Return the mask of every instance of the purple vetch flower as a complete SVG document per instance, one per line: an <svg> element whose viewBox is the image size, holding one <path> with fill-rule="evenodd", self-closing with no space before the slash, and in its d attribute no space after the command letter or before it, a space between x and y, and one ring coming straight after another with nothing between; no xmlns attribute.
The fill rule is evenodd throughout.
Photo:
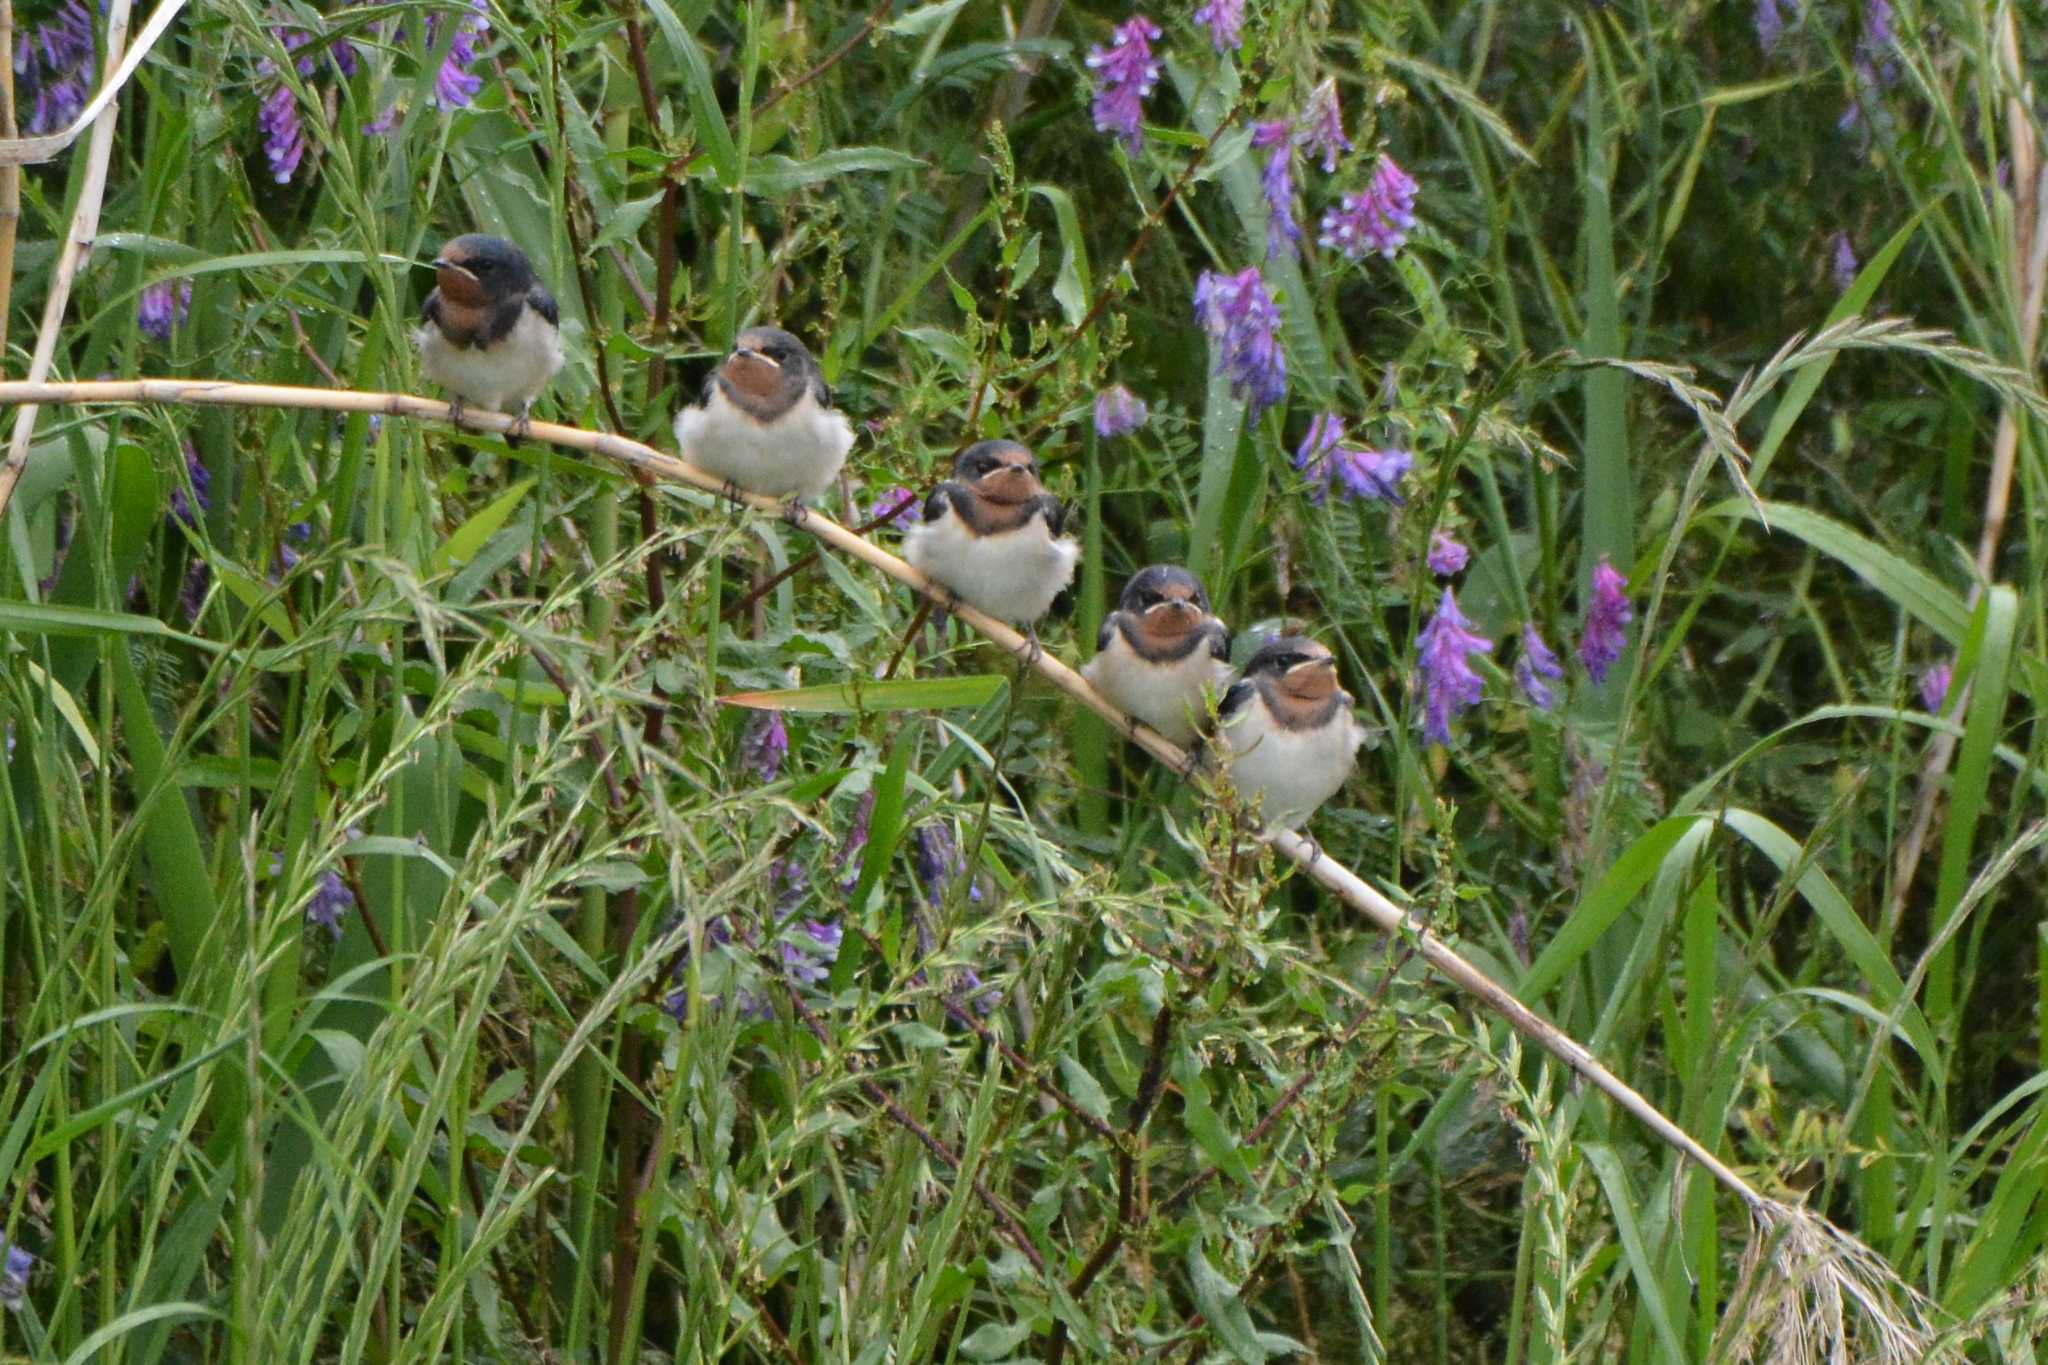
<svg viewBox="0 0 2048 1365"><path fill-rule="evenodd" d="M1129 154L1137 154L1142 142L1142 103L1154 87L1163 69L1153 56L1151 44L1162 36L1161 28L1140 13L1113 30L1112 44L1091 49L1084 63L1095 74L1096 86L1091 111L1095 129L1118 136Z"/></svg>
<svg viewBox="0 0 2048 1365"><path fill-rule="evenodd" d="M871 504L864 519L869 524L885 525L899 531L907 530L917 523L919 499L913 490L899 485L885 490Z"/></svg>
<svg viewBox="0 0 2048 1365"><path fill-rule="evenodd" d="M188 315L192 291L191 283L186 281L176 285L167 280L144 287L138 302L138 325L143 332L160 342L168 342L175 328L183 323Z"/></svg>
<svg viewBox="0 0 2048 1365"><path fill-rule="evenodd" d="M1208 29L1215 51L1219 54L1238 48L1241 44L1244 19L1244 0L1209 0L1194 11L1193 20Z"/></svg>
<svg viewBox="0 0 2048 1365"><path fill-rule="evenodd" d="M17 1312L25 1305L29 1278L38 1259L25 1249L11 1244L0 1238L0 1246L5 1248L4 1259L0 1259L0 1307Z"/></svg>
<svg viewBox="0 0 2048 1365"><path fill-rule="evenodd" d="M769 882L777 921L787 918L810 893L810 879L807 869L792 857L773 860L769 869Z"/></svg>
<svg viewBox="0 0 2048 1365"><path fill-rule="evenodd" d="M1613 664L1620 659L1626 644L1626 628L1634 618L1626 594L1627 580L1603 555L1593 571L1590 601L1579 646L1579 656L1595 684L1603 682Z"/></svg>
<svg viewBox="0 0 2048 1365"><path fill-rule="evenodd" d="M264 155L274 182L280 184L289 183L305 155L305 140L295 95L287 85L280 81L263 98L258 119L264 141Z"/></svg>
<svg viewBox="0 0 2048 1365"><path fill-rule="evenodd" d="M181 586L178 601L187 620L196 620L200 614L210 583L210 567L206 560L195 555L189 565Z"/></svg>
<svg viewBox="0 0 2048 1365"><path fill-rule="evenodd" d="M1846 292L1854 282L1859 264L1850 239L1845 231L1838 231L1834 238L1830 266L1832 281L1838 291Z"/></svg>
<svg viewBox="0 0 2048 1365"><path fill-rule="evenodd" d="M1767 56L1772 54L1782 35L1784 24L1784 18L1779 6L1779 0L1756 0L1754 24L1761 50Z"/></svg>
<svg viewBox="0 0 2048 1365"><path fill-rule="evenodd" d="M394 130L398 122L399 106L394 102L385 107L375 118L361 126L361 132L367 136L387 136Z"/></svg>
<svg viewBox="0 0 2048 1365"><path fill-rule="evenodd" d="M914 834L916 872L929 904L936 907L943 903L947 889L967 869L949 823L942 821L930 821L920 826Z"/></svg>
<svg viewBox="0 0 2048 1365"><path fill-rule="evenodd" d="M1319 244L1355 260L1372 251L1390 259L1405 243L1417 220L1414 211L1418 185L1390 155L1382 152L1366 191L1344 195L1338 206L1327 211L1322 220Z"/></svg>
<svg viewBox="0 0 2048 1365"><path fill-rule="evenodd" d="M1252 144L1255 148L1268 149L1269 155L1262 174L1261 185L1268 211L1267 232L1267 259L1271 260L1297 248L1303 234L1293 212L1294 183L1293 169L1296 147L1288 122L1282 120L1258 123L1253 133Z"/></svg>
<svg viewBox="0 0 2048 1365"><path fill-rule="evenodd" d="M1442 531L1435 531L1432 535L1430 546L1426 556L1426 565L1435 576L1449 578L1462 571L1468 564L1470 557L1469 548Z"/></svg>
<svg viewBox="0 0 2048 1365"><path fill-rule="evenodd" d="M16 99L23 132L33 135L51 134L69 125L85 107L93 82L96 50L94 14L80 0L65 0L48 20L21 35L12 56L17 77Z"/></svg>
<svg viewBox="0 0 2048 1365"><path fill-rule="evenodd" d="M1412 467L1412 455L1395 447L1381 450L1346 448L1344 419L1332 413L1323 413L1316 418L1297 450L1294 462L1311 483L1311 499L1320 506L1333 488L1342 496L1355 500L1379 500L1400 503L1399 483Z"/></svg>
<svg viewBox="0 0 2048 1365"><path fill-rule="evenodd" d="M1194 295L1194 311L1217 353L1215 372L1230 374L1233 394L1249 401L1251 418L1279 403L1286 393L1286 359L1279 340L1280 315L1276 300L1255 266L1233 275L1206 271L1201 274Z"/></svg>
<svg viewBox="0 0 2048 1365"><path fill-rule="evenodd" d="M753 770L759 781L766 783L775 780L788 753L789 741L785 723L780 712L775 710L755 711L749 718L743 731L741 742L741 762Z"/></svg>
<svg viewBox="0 0 2048 1365"><path fill-rule="evenodd" d="M973 967L963 967L955 976L950 993L956 1008L962 1002L972 1007L977 1014L986 1015L992 1012L1000 1002L1001 994L1000 989L985 984Z"/></svg>
<svg viewBox="0 0 2048 1365"><path fill-rule="evenodd" d="M1321 155L1324 174L1335 172L1340 154L1351 150L1353 145L1344 132L1339 100L1334 78L1328 78L1316 87L1305 102L1298 124L1297 140L1302 149L1311 156Z"/></svg>
<svg viewBox="0 0 2048 1365"><path fill-rule="evenodd" d="M1556 700L1552 685L1564 679L1564 670L1556 655L1542 638L1534 624L1525 625L1521 638L1521 650L1513 672L1515 684L1536 708L1547 712L1554 708Z"/></svg>
<svg viewBox="0 0 2048 1365"><path fill-rule="evenodd" d="M1838 129L1848 131L1863 121L1866 105L1873 103L1881 90L1897 81L1899 66L1893 54L1896 38L1892 26L1892 7L1889 0L1863 0L1861 25L1852 62L1854 88L1850 102L1838 122Z"/></svg>
<svg viewBox="0 0 2048 1365"><path fill-rule="evenodd" d="M187 473L193 497L189 501L183 485L174 486L170 498L170 517L172 521L196 529L202 516L210 510L210 473L199 459L193 446L188 442L183 445ZM197 503L195 512L193 500Z"/></svg>
<svg viewBox="0 0 2048 1365"><path fill-rule="evenodd" d="M301 554L293 547L307 544L311 538L312 527L310 522L302 521L288 525L276 549L277 571L279 575L289 573L301 562Z"/></svg>
<svg viewBox="0 0 2048 1365"><path fill-rule="evenodd" d="M1469 656L1491 652L1493 642L1475 634L1457 606L1453 590L1445 587L1435 615L1417 636L1419 681L1424 695L1425 713L1423 731L1426 742L1449 745L1451 716L1480 702L1484 683L1470 665Z"/></svg>
<svg viewBox="0 0 2048 1365"><path fill-rule="evenodd" d="M778 947L784 974L801 986L815 986L826 980L837 958L843 939L843 930L837 923L807 918L789 933Z"/></svg>
<svg viewBox="0 0 2048 1365"><path fill-rule="evenodd" d="M305 910L306 922L326 928L334 939L341 937L341 917L355 906L355 898L337 872L330 870L321 873L316 882L315 891Z"/></svg>
<svg viewBox="0 0 2048 1365"><path fill-rule="evenodd" d="M1105 440L1127 435L1145 424L1149 416L1148 406L1120 383L1103 390L1096 397L1094 407L1094 424L1097 435Z"/></svg>
<svg viewBox="0 0 2048 1365"><path fill-rule="evenodd" d="M1923 671L1918 684L1918 694L1924 708L1931 713L1940 714L1946 701L1953 677L1953 664L1948 661L1940 661Z"/></svg>
<svg viewBox="0 0 2048 1365"><path fill-rule="evenodd" d="M482 77L470 73L469 67L476 61L482 37L490 29L487 0L469 0L466 13L456 20L457 27L445 57L436 75L433 104L444 111L466 108L483 85ZM447 17L438 11L429 13L426 25L426 42L430 52L437 44L440 25Z"/></svg>

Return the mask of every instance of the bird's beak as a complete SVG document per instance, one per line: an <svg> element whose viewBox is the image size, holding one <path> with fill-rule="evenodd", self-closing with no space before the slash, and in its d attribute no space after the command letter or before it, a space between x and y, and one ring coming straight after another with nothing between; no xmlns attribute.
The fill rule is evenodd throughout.
<svg viewBox="0 0 2048 1365"><path fill-rule="evenodd" d="M735 348L730 359L734 361L745 359L758 362L779 370L782 366L778 362L768 355L749 347L741 346Z"/></svg>
<svg viewBox="0 0 2048 1365"><path fill-rule="evenodd" d="M1333 674L1338 666L1335 656L1326 656L1319 658L1308 660L1296 665L1288 671L1290 676L1310 670L1321 668L1328 668Z"/></svg>
<svg viewBox="0 0 2048 1365"><path fill-rule="evenodd" d="M1162 611L1172 611L1186 619L1190 619L1199 615L1199 609L1192 599L1178 598L1169 598L1156 603L1145 609L1144 615L1149 616Z"/></svg>
<svg viewBox="0 0 2048 1365"><path fill-rule="evenodd" d="M442 257L437 257L430 263L437 272L452 271L472 280L476 279L474 273L460 264Z"/></svg>
<svg viewBox="0 0 2048 1365"><path fill-rule="evenodd" d="M990 472L982 478L981 484L990 491L1021 499L1035 495L1041 488L1035 473L1025 465L1007 465Z"/></svg>

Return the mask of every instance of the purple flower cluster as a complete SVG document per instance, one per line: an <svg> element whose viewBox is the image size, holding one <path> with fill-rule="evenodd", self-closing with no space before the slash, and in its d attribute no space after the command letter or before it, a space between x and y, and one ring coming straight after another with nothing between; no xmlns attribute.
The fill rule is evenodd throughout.
<svg viewBox="0 0 2048 1365"><path fill-rule="evenodd" d="M1918 686L1918 695L1925 709L1937 715L1942 712L1953 678L1953 664L1948 661L1941 661L1929 667L1921 676Z"/></svg>
<svg viewBox="0 0 2048 1365"><path fill-rule="evenodd" d="M1095 90L1091 111L1095 128L1119 137L1128 153L1135 155L1142 143L1142 104L1156 84L1163 68L1153 55L1151 44L1162 36L1161 29L1141 13L1114 29L1111 45L1093 47L1084 62L1095 75Z"/></svg>
<svg viewBox="0 0 2048 1365"><path fill-rule="evenodd" d="M789 751L789 736L780 710L755 711L748 719L741 738L741 761L763 783L774 782Z"/></svg>
<svg viewBox="0 0 2048 1365"><path fill-rule="evenodd" d="M1417 220L1414 211L1418 185L1389 154L1382 153L1366 191L1344 195L1338 206L1324 213L1318 244L1338 250L1348 258L1359 259L1371 251L1390 258L1404 245Z"/></svg>
<svg viewBox="0 0 2048 1365"><path fill-rule="evenodd" d="M1603 682L1611 668L1620 658L1626 645L1626 628L1634 618L1626 593L1627 579L1602 556L1592 574L1591 595L1579 647L1579 657L1595 683Z"/></svg>
<svg viewBox="0 0 2048 1365"><path fill-rule="evenodd" d="M1208 29L1215 51L1219 54L1235 49L1241 45L1245 6L1244 0L1208 0L1193 13L1193 21Z"/></svg>
<svg viewBox="0 0 2048 1365"><path fill-rule="evenodd" d="M144 287L138 302L138 325L145 334L160 342L168 342L175 328L183 323L189 313L192 288L189 280L175 286L167 280Z"/></svg>
<svg viewBox="0 0 2048 1365"><path fill-rule="evenodd" d="M787 935L779 946L779 955L785 974L799 985L816 987L828 978L843 941L843 929L835 923L806 918Z"/></svg>
<svg viewBox="0 0 2048 1365"><path fill-rule="evenodd" d="M887 526L899 531L905 531L917 523L919 499L913 490L899 485L890 488L879 494L867 510L865 521L870 524Z"/></svg>
<svg viewBox="0 0 2048 1365"><path fill-rule="evenodd" d="M36 1263L36 1257L25 1249L11 1244L0 1238L0 1247L5 1247L4 1258L0 1258L0 1306L10 1311L18 1311L25 1305L29 1277Z"/></svg>
<svg viewBox="0 0 2048 1365"><path fill-rule="evenodd" d="M1453 590L1447 587L1443 592L1436 612L1417 637L1419 680L1424 699L1424 735L1426 742L1447 745L1450 740L1449 722L1454 714L1480 702L1484 682L1470 665L1469 656L1491 652L1493 642L1477 635L1458 609Z"/></svg>
<svg viewBox="0 0 2048 1365"><path fill-rule="evenodd" d="M1318 415L1296 452L1294 463L1312 485L1311 499L1321 505L1333 489L1346 498L1356 500L1380 500L1400 504L1399 483L1412 468L1413 456L1399 448L1359 449L1345 446L1345 422L1334 413Z"/></svg>
<svg viewBox="0 0 2048 1365"><path fill-rule="evenodd" d="M210 566L205 559L195 555L190 562L181 585L178 601L186 619L196 621L202 609L210 584Z"/></svg>
<svg viewBox="0 0 2048 1365"><path fill-rule="evenodd" d="M1279 403L1286 393L1286 364L1279 338L1280 314L1277 301L1255 266L1233 275L1204 271L1194 293L1194 312L1217 352L1216 372L1230 374L1234 394L1249 399L1251 417Z"/></svg>
<svg viewBox="0 0 2048 1365"><path fill-rule="evenodd" d="M258 122L263 138L264 156L275 184L289 183L303 160L307 144L296 95L281 77L275 64L267 57L258 62L257 75L272 82L259 105ZM301 29L275 28L272 34L292 57L294 69L301 78L309 81L322 71L317 54L304 51L312 37ZM360 61L354 44L342 39L326 46L325 53L334 74L343 80L356 74Z"/></svg>
<svg viewBox="0 0 2048 1365"><path fill-rule="evenodd" d="M1305 153L1312 156L1321 154L1324 174L1334 173L1341 153L1350 151L1353 145L1344 132L1341 111L1335 81L1332 77L1318 85L1305 102L1299 121L1298 142Z"/></svg>
<svg viewBox="0 0 2048 1365"><path fill-rule="evenodd" d="M928 903L935 908L942 905L953 883L966 873L966 865L949 823L942 821L930 821L919 827L913 835L916 872ZM970 898L979 900L979 889L970 887Z"/></svg>
<svg viewBox="0 0 2048 1365"><path fill-rule="evenodd" d="M315 891L305 910L306 923L326 928L334 939L341 937L341 917L355 907L355 898L337 872L329 870L320 874L316 882Z"/></svg>
<svg viewBox="0 0 2048 1365"><path fill-rule="evenodd" d="M1461 572L1469 564L1470 554L1469 548L1443 531L1432 532L1431 544L1426 556L1426 564L1433 575L1442 578L1449 578Z"/></svg>
<svg viewBox="0 0 2048 1365"><path fill-rule="evenodd" d="M1557 656L1539 634L1534 624L1530 623L1524 627L1521 639L1521 651L1513 672L1515 684L1537 709L1548 712L1555 707L1556 699L1552 685L1563 680L1564 670Z"/></svg>
<svg viewBox="0 0 2048 1365"><path fill-rule="evenodd" d="M858 858L867 845L876 796L872 788L861 795L856 805L852 822L842 843L840 852L834 864L835 870L843 871ZM841 890L851 892L858 882L859 870L856 866L841 883Z"/></svg>
<svg viewBox="0 0 2048 1365"><path fill-rule="evenodd" d="M50 19L21 35L12 56L17 79L16 106L26 111L21 121L22 130L31 135L51 134L67 126L82 112L90 93L96 49L94 17L81 0L64 0Z"/></svg>
<svg viewBox="0 0 2048 1365"><path fill-rule="evenodd" d="M1846 292L1854 282L1859 266L1853 246L1846 232L1838 231L1834 238L1830 264L1831 279L1836 289L1841 292Z"/></svg>
<svg viewBox="0 0 2048 1365"><path fill-rule="evenodd" d="M1127 388L1119 384L1103 390L1096 397L1094 407L1094 424L1097 435L1103 439L1111 439L1127 435L1145 424L1149 416L1148 406Z"/></svg>
<svg viewBox="0 0 2048 1365"><path fill-rule="evenodd" d="M210 473L197 456L195 448L188 441L183 448L187 474L193 497L189 500L183 485L174 486L170 499L170 517L173 522L197 529L201 517L210 510Z"/></svg>
<svg viewBox="0 0 2048 1365"><path fill-rule="evenodd" d="M1863 121L1866 106L1874 103L1879 92L1898 78L1898 63L1893 54L1896 38L1892 25L1892 8L1890 0L1864 0L1861 25L1852 62L1854 89L1851 100L1838 122L1840 130L1848 131Z"/></svg>
<svg viewBox="0 0 2048 1365"><path fill-rule="evenodd" d="M276 552L277 570L279 575L288 573L297 566L302 556L295 547L307 544L311 539L312 525L307 520L287 525Z"/></svg>
<svg viewBox="0 0 2048 1365"><path fill-rule="evenodd" d="M1782 35L1784 24L1784 17L1781 11L1779 0L1756 0L1754 24L1761 50L1767 56L1772 54Z"/></svg>
<svg viewBox="0 0 2048 1365"><path fill-rule="evenodd" d="M1267 234L1267 260L1297 249L1303 232L1294 215L1294 165L1297 143L1290 125L1284 119L1258 123L1253 133L1252 146L1270 151L1262 175L1261 184L1268 211Z"/></svg>
<svg viewBox="0 0 2048 1365"><path fill-rule="evenodd" d="M468 107L482 86L482 78L469 70L477 58L482 38L489 30L488 0L469 0L468 11L456 21L456 28L446 55L436 75L433 103L442 110L450 111ZM436 47L444 15L431 11L426 22L426 42L430 51Z"/></svg>

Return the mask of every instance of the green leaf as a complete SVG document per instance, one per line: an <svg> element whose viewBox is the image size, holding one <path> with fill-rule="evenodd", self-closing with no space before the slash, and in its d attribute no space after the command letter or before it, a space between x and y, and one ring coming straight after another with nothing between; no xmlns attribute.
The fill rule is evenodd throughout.
<svg viewBox="0 0 2048 1365"><path fill-rule="evenodd" d="M646 0L646 7L683 70L684 81L697 139L710 159L721 187L730 190L740 185L742 172L741 155L719 103L702 49L694 37L685 30L666 0Z"/></svg>
<svg viewBox="0 0 2048 1365"><path fill-rule="evenodd" d="M1250 1365L1261 1365L1271 1355L1253 1323L1240 1294L1240 1287L1218 1272L1207 1256L1202 1239L1198 1236L1187 1251L1186 1264L1194 1299L1206 1322L1234 1358Z"/></svg>
<svg viewBox="0 0 2048 1365"><path fill-rule="evenodd" d="M642 198L623 202L610 211L601 230L590 244L588 250L593 253L611 246L633 240L661 201L664 191L658 191Z"/></svg>
<svg viewBox="0 0 2048 1365"><path fill-rule="evenodd" d="M1111 1106L1109 1097L1104 1089L1082 1063L1070 1055L1062 1053L1057 1062L1070 1096L1080 1108L1094 1118L1107 1120Z"/></svg>
<svg viewBox="0 0 2048 1365"><path fill-rule="evenodd" d="M223 652L224 646L209 640L174 630L156 618L134 614L13 600L0 602L0 631L18 634L71 637L103 635L134 635L174 641L216 653Z"/></svg>
<svg viewBox="0 0 2048 1365"><path fill-rule="evenodd" d="M1040 184L1031 187L1031 193L1045 200L1053 209L1062 250L1061 258L1052 289L1052 295L1069 326L1078 326L1086 316L1093 290L1085 240L1073 201L1066 191L1054 185Z"/></svg>
<svg viewBox="0 0 2048 1365"><path fill-rule="evenodd" d="M755 157L747 170L745 189L749 192L764 196L779 195L855 172L888 172L923 168L927 162L902 152L880 147L853 147L832 150L801 162L778 154Z"/></svg>
<svg viewBox="0 0 2048 1365"><path fill-rule="evenodd" d="M1675 1361L1689 1359L1689 1354L1675 1326L1663 1281L1657 1276L1636 1218L1636 1202L1618 1156L1604 1144L1587 1142L1580 1148L1603 1186L1629 1268L1639 1290L1639 1299L1663 1345L1662 1358Z"/></svg>
<svg viewBox="0 0 2048 1365"><path fill-rule="evenodd" d="M444 572L473 558L510 517L536 483L536 478L529 477L518 481L458 527L434 553L431 562L432 571Z"/></svg>
<svg viewBox="0 0 2048 1365"><path fill-rule="evenodd" d="M101 751L93 731L71 693L32 660L24 659L23 663L31 679L45 689L54 708L70 728L87 756L89 764L97 770L101 765Z"/></svg>
<svg viewBox="0 0 2048 1365"><path fill-rule="evenodd" d="M1250 1184L1254 1177L1238 1142L1213 1107L1199 1062L1190 1051L1181 1048L1172 1061L1172 1073L1182 1096L1183 1118L1190 1133L1211 1163L1239 1182Z"/></svg>
<svg viewBox="0 0 2048 1365"><path fill-rule="evenodd" d="M832 714L860 714L976 707L987 704L1001 694L1009 680L1001 675L969 675L946 678L855 681L798 688L730 694L717 699L723 704L753 709Z"/></svg>

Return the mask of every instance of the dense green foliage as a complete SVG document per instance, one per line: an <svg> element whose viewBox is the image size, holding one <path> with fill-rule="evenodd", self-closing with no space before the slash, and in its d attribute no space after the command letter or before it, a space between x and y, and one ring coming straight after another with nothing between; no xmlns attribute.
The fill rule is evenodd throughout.
<svg viewBox="0 0 2048 1365"><path fill-rule="evenodd" d="M1158 6L1160 76L1134 153L1091 123L1088 55L1130 11L1093 3L524 5L335 7L200 0L122 93L97 240L54 333L55 379L158 374L423 393L410 335L437 242L479 226L524 243L559 296L570 359L539 414L657 444L741 325L775 319L810 339L861 436L831 511L852 525L892 485L924 491L977 435L1029 441L1074 512L1087 561L1046 648L1078 663L1131 568L1189 562L1244 641L1291 618L1333 646L1375 740L1312 831L1771 1195L1822 1213L1896 1278L1835 1337L1819 1270L1782 1253L1741 1204L1273 857L1221 794L1187 788L956 626L915 628L911 596L781 524L563 452L389 418L249 408L45 407L0 530L0 1234L36 1264L0 1276L0 1359L1405 1360L2032 1358L2048 1271L2040 869L2048 474L2035 369L2048 207L2028 92L2048 34L1985 0L1698 4L1251 0L1241 47L1221 54L1183 6ZM90 156L87 141L23 175L4 373L26 373ZM1277 292L1289 389L1252 414L1195 321L1197 281L1253 266ZM1438 531L1473 549L1455 583L1485 693L1431 744L1416 643L1443 590L1423 560ZM1293 164L1303 244L1268 261L1260 122L1293 119L1333 79L1354 149ZM1407 245L1355 261L1316 243L1318 222L1392 155L1420 186ZM1415 460L1398 499L1325 497L1294 452L1321 413ZM897 676L952 682L938 698L851 687L852 703L787 713L788 756L731 694L876 679L911 633ZM1629 649L1600 685L1572 657L1603 556L1629 579ZM1555 709L1538 709L1513 677L1531 626L1567 661ZM1097 436L1094 396L1120 382L1151 408L1134 434ZM1939 716L1917 685L1943 661L1955 669ZM22 61L22 119L48 70Z"/></svg>

